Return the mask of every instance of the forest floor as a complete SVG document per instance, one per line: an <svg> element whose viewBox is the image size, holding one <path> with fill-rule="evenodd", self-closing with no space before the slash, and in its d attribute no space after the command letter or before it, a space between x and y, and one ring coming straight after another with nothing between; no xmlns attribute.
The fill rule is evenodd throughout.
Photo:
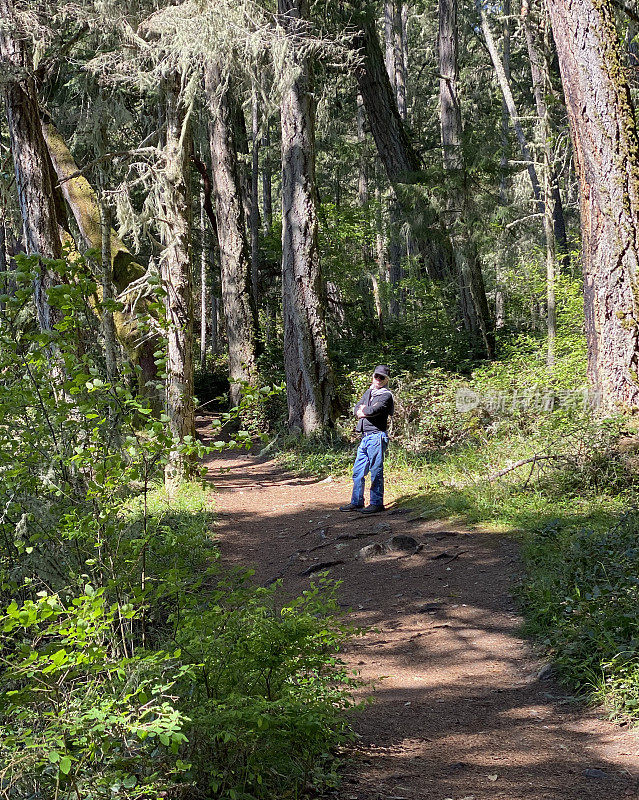
<svg viewBox="0 0 639 800"><path fill-rule="evenodd" d="M520 631L523 621L512 594L521 569L516 542L510 537L412 517L404 508L394 507L393 485L387 486L385 513L368 517L336 510L350 499L350 481L294 476L272 460L247 453L229 452L209 458L208 475L216 490L215 534L224 564L254 568L257 582L264 584L281 577L284 596L294 596L309 587L314 575L303 574L328 563L329 577L341 581L338 596L352 623L369 631L351 642L343 657L370 685L359 690L360 698L371 694L375 701L353 716L358 738L344 764L342 786L334 795L342 800L563 800L639 798L639 733L603 718L601 710L585 707L555 683L551 669L538 659ZM412 537L422 548L411 554L410 541L398 541L409 550L381 552L362 559L360 548L398 536ZM198 430L206 441L206 428Z"/></svg>

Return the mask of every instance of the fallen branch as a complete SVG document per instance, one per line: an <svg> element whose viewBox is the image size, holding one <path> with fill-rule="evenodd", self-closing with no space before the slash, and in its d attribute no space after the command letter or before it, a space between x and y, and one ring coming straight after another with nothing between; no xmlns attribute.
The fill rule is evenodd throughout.
<svg viewBox="0 0 639 800"><path fill-rule="evenodd" d="M533 464L533 468L537 462L547 460L561 460L565 458L564 456L552 455L546 454L548 455L536 455L530 458L520 460L514 464L487 477L487 479L490 483L516 469L527 464Z"/></svg>
<svg viewBox="0 0 639 800"><path fill-rule="evenodd" d="M462 550L461 550L454 555L441 563L445 565L450 563L458 558L463 554L467 552L468 551Z"/></svg>
<svg viewBox="0 0 639 800"><path fill-rule="evenodd" d="M334 545L339 542L349 540L354 540L375 535L373 530L366 530L368 531L353 533L341 534L334 538L313 547L306 551L310 553L328 546Z"/></svg>

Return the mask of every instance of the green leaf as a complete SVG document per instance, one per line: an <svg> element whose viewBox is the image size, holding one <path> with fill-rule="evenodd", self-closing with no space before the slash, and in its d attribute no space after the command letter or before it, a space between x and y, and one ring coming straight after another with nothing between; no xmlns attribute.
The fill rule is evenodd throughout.
<svg viewBox="0 0 639 800"><path fill-rule="evenodd" d="M59 766L60 772L66 775L68 775L71 769L72 764L71 759L67 756L65 756L60 759Z"/></svg>
<svg viewBox="0 0 639 800"><path fill-rule="evenodd" d="M61 666L65 662L67 661L67 653L65 649L61 649L54 653L51 657L51 662L57 666Z"/></svg>

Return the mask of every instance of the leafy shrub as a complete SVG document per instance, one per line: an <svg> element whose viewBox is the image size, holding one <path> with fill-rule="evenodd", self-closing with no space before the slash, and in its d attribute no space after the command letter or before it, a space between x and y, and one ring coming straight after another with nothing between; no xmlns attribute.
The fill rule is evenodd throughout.
<svg viewBox="0 0 639 800"><path fill-rule="evenodd" d="M237 576L237 581L219 582L204 604L193 596L185 610L180 610L181 621L176 639L186 657L192 661L197 681L189 687L189 758L197 785L207 787L216 796L238 798L284 796L286 787L302 787L334 780L334 747L348 737L348 726L341 712L351 705L350 688L356 684L337 654L349 630L336 622L338 607L330 586L314 587L281 608L275 605L273 589L250 589L245 576Z"/></svg>
<svg viewBox="0 0 639 800"><path fill-rule="evenodd" d="M193 791L220 798L261 798L334 779L334 747L349 736L343 710L351 705L350 689L355 683L336 654L349 631L334 620L338 609L330 587L312 588L281 609L274 605L274 589L255 589L244 572L228 578L211 566L201 584L174 598L175 607L168 620L173 627L173 650L160 648L161 640L137 645L129 624L145 613L143 604L107 604L105 590L86 585L84 594L66 600L44 592L20 606L13 601L0 619L0 691L4 735L0 747L0 786L9 798L30 793L41 797L134 798L184 797Z"/></svg>
<svg viewBox="0 0 639 800"><path fill-rule="evenodd" d="M5 796L72 797L100 798L117 797L157 797L159 792L172 786L187 766L175 756L186 738L182 730L187 718L175 705L176 685L191 668L179 662L180 652L138 650L134 655L123 624L140 613L140 608L107 605L104 590L87 585L83 594L66 601L60 596L41 592L35 601L28 600L21 606L12 601L1 620L2 630L0 637L0 712L3 718L3 738L0 742L1 784Z"/></svg>
<svg viewBox="0 0 639 800"><path fill-rule="evenodd" d="M97 287L86 275L82 260L49 264L65 281L48 294L59 322L45 334L25 322L24 307L30 304L36 259L19 258L22 284L14 297L5 297L6 308L0 331L0 591L0 783L0 796L95 800L206 797L234 800L296 794L308 784L332 781L332 748L349 734L342 712L350 703L351 680L337 654L349 631L335 618L338 609L329 588L311 590L282 609L275 604L274 591L253 587L248 572L229 576L220 568L210 536L211 496L195 482L166 494L161 486L162 470L175 446L164 415L155 416L148 401L133 392L134 372L125 368L121 377L107 381L99 331L85 300ZM219 417L219 425L231 422L282 390L278 387L247 388L239 408ZM191 457L205 450L195 441L187 441L183 450ZM233 446L251 441L245 430L230 437ZM219 438L209 449L221 450L230 444Z"/></svg>

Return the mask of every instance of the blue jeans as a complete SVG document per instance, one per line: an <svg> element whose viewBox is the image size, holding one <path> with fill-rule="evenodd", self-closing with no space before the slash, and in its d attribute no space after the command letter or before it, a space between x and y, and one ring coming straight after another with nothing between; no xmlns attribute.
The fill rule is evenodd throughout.
<svg viewBox="0 0 639 800"><path fill-rule="evenodd" d="M389 439L388 435L384 431L363 436L358 448L353 470L353 489L351 501L352 505L359 506L364 506L364 496L365 476L370 471L371 476L370 499L371 505L383 505L384 484L383 471L383 462Z"/></svg>

